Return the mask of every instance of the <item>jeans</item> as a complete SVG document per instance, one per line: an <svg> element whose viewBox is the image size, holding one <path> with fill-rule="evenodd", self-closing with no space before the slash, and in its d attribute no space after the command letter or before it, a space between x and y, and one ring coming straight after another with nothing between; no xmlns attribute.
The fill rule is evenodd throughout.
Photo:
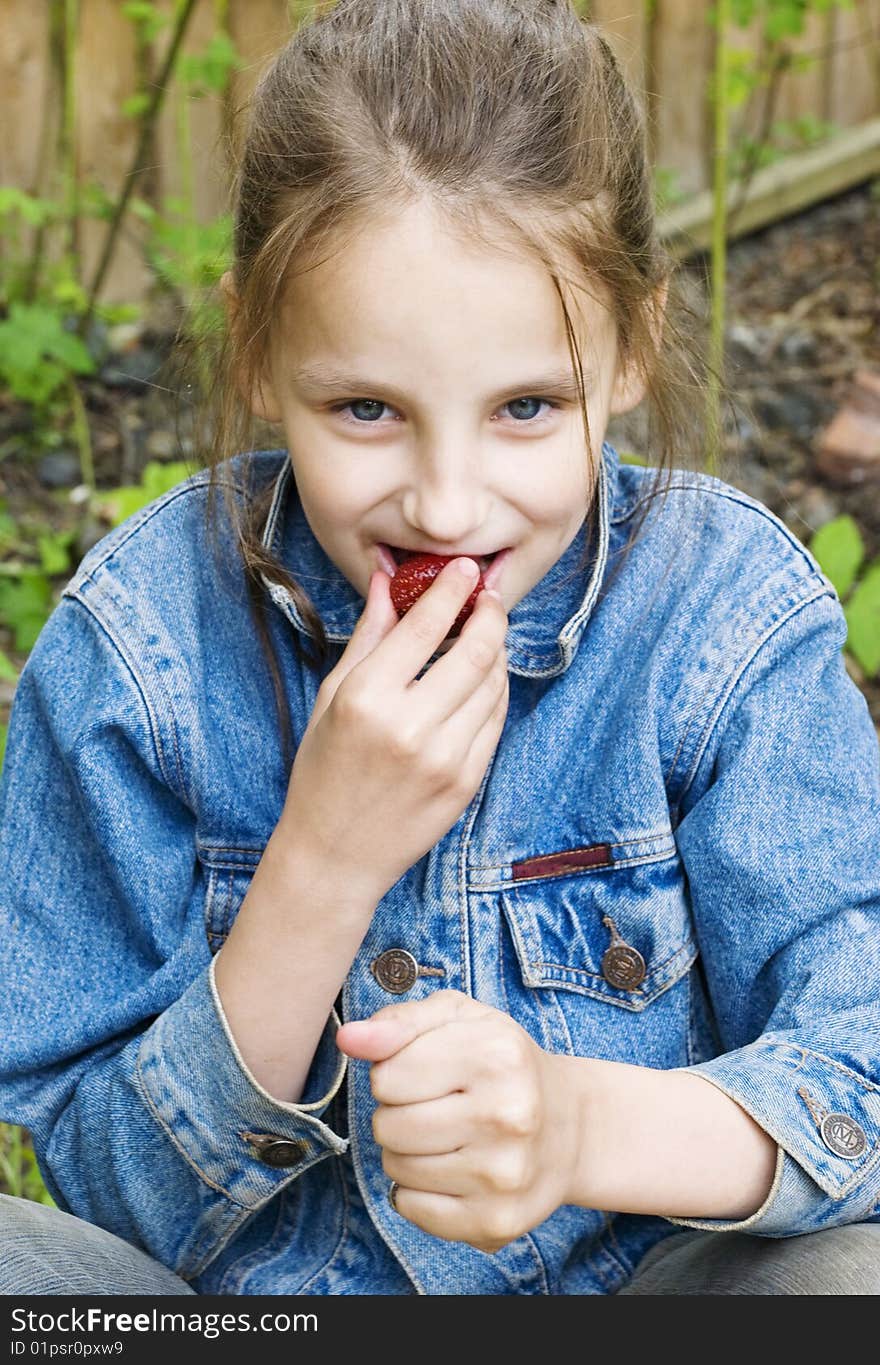
<svg viewBox="0 0 880 1365"><path fill-rule="evenodd" d="M648 1252L620 1294L829 1294L874 1295L880 1292L880 1224L854 1224L783 1239L762 1238L742 1233L720 1233L688 1230L668 1236ZM195 1293L185 1281L141 1251L108 1232L54 1208L0 1194L0 1293L10 1295L86 1294L189 1295Z"/></svg>

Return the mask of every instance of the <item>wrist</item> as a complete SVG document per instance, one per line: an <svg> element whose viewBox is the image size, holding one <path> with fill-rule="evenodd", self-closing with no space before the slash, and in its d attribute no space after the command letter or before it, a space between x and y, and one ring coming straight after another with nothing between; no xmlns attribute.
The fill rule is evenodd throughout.
<svg viewBox="0 0 880 1365"><path fill-rule="evenodd" d="M589 1142L595 1125L595 1104L592 1097L593 1076L591 1059L549 1053L551 1081L555 1098L553 1160L561 1181L561 1192L557 1203L584 1206L589 1205L584 1196L588 1189L588 1176L593 1160Z"/></svg>
<svg viewBox="0 0 880 1365"><path fill-rule="evenodd" d="M383 894L371 882L369 878L348 867L344 862L313 847L300 835L285 828L282 817L267 843L260 866L266 865L263 878L270 878L275 882L282 897L289 888L306 888L325 914L369 922Z"/></svg>

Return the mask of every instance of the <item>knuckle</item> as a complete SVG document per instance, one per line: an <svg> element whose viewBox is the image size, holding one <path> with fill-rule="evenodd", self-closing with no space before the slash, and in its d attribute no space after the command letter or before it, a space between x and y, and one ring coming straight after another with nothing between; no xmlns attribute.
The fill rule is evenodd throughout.
<svg viewBox="0 0 880 1365"><path fill-rule="evenodd" d="M424 610L417 609L422 603L417 603L415 608L410 611L405 619L409 619L411 632L420 644L426 644L433 643L441 632L445 631L445 625L440 624L437 613L426 605Z"/></svg>
<svg viewBox="0 0 880 1365"><path fill-rule="evenodd" d="M515 1097L511 1097L497 1109L497 1124L507 1135L519 1138L529 1138L538 1128L538 1109L534 1098L526 1094L521 1094Z"/></svg>
<svg viewBox="0 0 880 1365"><path fill-rule="evenodd" d="M387 1087L384 1068L378 1063L374 1063L370 1071L370 1084L373 1097L379 1104L390 1103L392 1098Z"/></svg>
<svg viewBox="0 0 880 1365"><path fill-rule="evenodd" d="M499 1030L485 1040L482 1051L483 1063L488 1070L508 1077L522 1062L522 1048L519 1040L510 1030Z"/></svg>
<svg viewBox="0 0 880 1365"><path fill-rule="evenodd" d="M383 1105L374 1110L371 1124L373 1136L376 1145L383 1148L388 1145L386 1141L385 1122L385 1113Z"/></svg>
<svg viewBox="0 0 880 1365"><path fill-rule="evenodd" d="M451 755L445 747L427 745L421 752L421 766L423 774L433 785L444 786L457 778L457 767Z"/></svg>
<svg viewBox="0 0 880 1365"><path fill-rule="evenodd" d="M420 736L415 729L401 727L400 729L392 733L388 740L389 751L392 758L400 762L411 764L423 752L423 744Z"/></svg>
<svg viewBox="0 0 880 1365"><path fill-rule="evenodd" d="M514 1234L512 1230L513 1225L507 1210L502 1206L488 1209L481 1220L481 1232L486 1241L498 1250L509 1242Z"/></svg>
<svg viewBox="0 0 880 1365"><path fill-rule="evenodd" d="M500 1194L515 1194L522 1188L526 1174L526 1164L522 1155L518 1153L505 1154L503 1158L497 1159L488 1175L487 1182L494 1191Z"/></svg>
<svg viewBox="0 0 880 1365"><path fill-rule="evenodd" d="M470 663L479 671L487 671L495 658L495 652L487 641L479 636L469 640L466 652Z"/></svg>
<svg viewBox="0 0 880 1365"><path fill-rule="evenodd" d="M332 702L332 706L339 719L347 723L363 724L370 717L370 693L359 681L349 677L338 687Z"/></svg>

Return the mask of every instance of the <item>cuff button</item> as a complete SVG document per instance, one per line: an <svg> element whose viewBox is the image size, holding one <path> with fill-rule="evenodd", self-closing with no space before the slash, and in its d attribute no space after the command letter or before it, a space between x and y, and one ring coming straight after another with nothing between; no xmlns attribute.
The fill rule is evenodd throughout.
<svg viewBox="0 0 880 1365"><path fill-rule="evenodd" d="M863 1154L867 1147L867 1137L861 1126L847 1115L839 1113L829 1113L821 1121L820 1132L825 1145L834 1153L846 1159L855 1160Z"/></svg>

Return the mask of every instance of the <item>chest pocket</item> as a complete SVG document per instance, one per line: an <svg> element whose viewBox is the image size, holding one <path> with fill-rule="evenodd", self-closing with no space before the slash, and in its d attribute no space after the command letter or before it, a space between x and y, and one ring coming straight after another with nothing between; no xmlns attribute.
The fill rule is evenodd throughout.
<svg viewBox="0 0 880 1365"><path fill-rule="evenodd" d="M264 851L260 849L201 846L197 849L206 884L204 909L205 929L211 954L216 954L226 939L252 881L254 873Z"/></svg>
<svg viewBox="0 0 880 1365"><path fill-rule="evenodd" d="M579 1054L663 1066L680 1065L687 1057L690 1006L687 974L697 955L685 874L671 832L648 840L590 846L595 865L586 870L547 876L524 876L502 891L501 958L508 1007L545 1047ZM536 858L518 865L527 872L542 861Z"/></svg>

